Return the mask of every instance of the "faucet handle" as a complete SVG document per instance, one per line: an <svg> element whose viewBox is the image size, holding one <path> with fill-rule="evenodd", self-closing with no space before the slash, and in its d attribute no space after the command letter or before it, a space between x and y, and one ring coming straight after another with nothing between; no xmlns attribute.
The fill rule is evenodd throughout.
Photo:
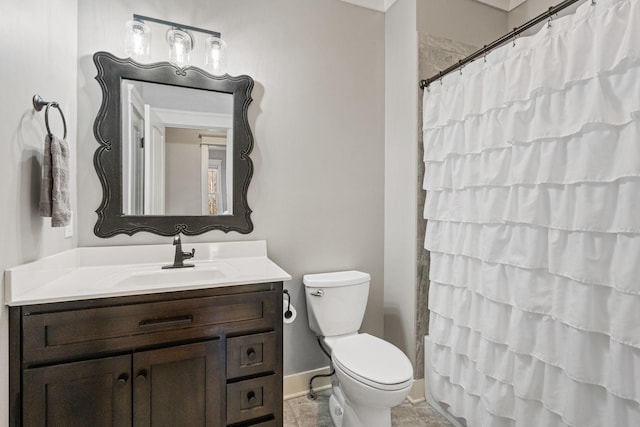
<svg viewBox="0 0 640 427"><path fill-rule="evenodd" d="M194 257L195 253L195 248L192 248L191 252L182 252L183 259L190 259Z"/></svg>

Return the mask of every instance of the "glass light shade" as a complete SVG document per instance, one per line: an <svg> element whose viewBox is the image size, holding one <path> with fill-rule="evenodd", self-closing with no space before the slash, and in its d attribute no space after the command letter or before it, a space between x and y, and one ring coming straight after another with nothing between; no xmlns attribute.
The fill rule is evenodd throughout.
<svg viewBox="0 0 640 427"><path fill-rule="evenodd" d="M214 74L224 74L226 67L226 42L219 38L214 36L206 37L205 44L205 50L206 54L205 59L205 67Z"/></svg>
<svg viewBox="0 0 640 427"><path fill-rule="evenodd" d="M169 45L169 62L170 62L182 68L188 66L190 62L190 56L193 46L193 40L190 34L184 30L176 29L172 29L167 32L167 42Z"/></svg>
<svg viewBox="0 0 640 427"><path fill-rule="evenodd" d="M125 55L136 60L142 60L149 59L150 57L151 31L145 23L135 20L125 22Z"/></svg>

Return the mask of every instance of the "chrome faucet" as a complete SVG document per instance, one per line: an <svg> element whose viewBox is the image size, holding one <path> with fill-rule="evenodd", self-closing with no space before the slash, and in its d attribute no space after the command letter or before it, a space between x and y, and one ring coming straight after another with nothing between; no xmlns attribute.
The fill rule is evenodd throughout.
<svg viewBox="0 0 640 427"><path fill-rule="evenodd" d="M161 268L164 269L170 269L179 268L194 267L194 264L185 264L183 260L193 258L195 254L195 248L192 249L191 252L183 252L182 249L180 234L177 234L173 240L173 245L175 246L175 250L174 263L171 265L166 265Z"/></svg>

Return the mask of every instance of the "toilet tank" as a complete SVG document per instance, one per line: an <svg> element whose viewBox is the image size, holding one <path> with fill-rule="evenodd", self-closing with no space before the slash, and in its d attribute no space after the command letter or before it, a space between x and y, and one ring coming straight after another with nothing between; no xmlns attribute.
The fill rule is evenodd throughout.
<svg viewBox="0 0 640 427"><path fill-rule="evenodd" d="M344 271L337 272L303 275L303 281L305 289L309 327L320 336L327 337L355 333L360 329L367 303L370 279L370 274L357 271Z"/></svg>

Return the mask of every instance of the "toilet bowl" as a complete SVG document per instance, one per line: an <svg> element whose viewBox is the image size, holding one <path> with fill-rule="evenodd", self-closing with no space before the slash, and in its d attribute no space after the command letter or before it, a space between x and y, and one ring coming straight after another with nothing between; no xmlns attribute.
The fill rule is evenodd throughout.
<svg viewBox="0 0 640 427"><path fill-rule="evenodd" d="M413 368L408 358L402 351L390 343L365 333L358 333L365 311L370 279L369 274L356 271L304 275L303 279L306 296L309 327L320 336L325 346L331 350L331 360L336 373L329 405L332 421L336 427L391 427L390 409L401 403L409 394L413 381Z"/></svg>
<svg viewBox="0 0 640 427"><path fill-rule="evenodd" d="M367 334L359 334L336 341L332 352L332 360L339 386L344 396L345 402L342 409L344 414L341 424L335 427L391 427L390 409L404 401L411 389L413 382L413 368L407 357L396 347L385 341Z"/></svg>

